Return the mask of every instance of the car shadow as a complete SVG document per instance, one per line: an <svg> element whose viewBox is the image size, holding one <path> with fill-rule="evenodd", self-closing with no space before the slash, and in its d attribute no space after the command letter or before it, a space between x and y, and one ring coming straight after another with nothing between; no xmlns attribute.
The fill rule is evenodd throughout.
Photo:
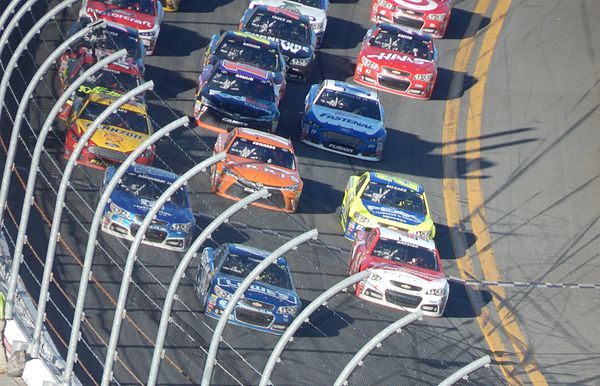
<svg viewBox="0 0 600 386"><path fill-rule="evenodd" d="M310 214L335 213L343 198L343 191L336 189L331 185L310 179L303 178L304 185L297 213Z"/></svg>
<svg viewBox="0 0 600 386"><path fill-rule="evenodd" d="M480 315L484 306L492 300L492 292L485 290L480 290L466 285L460 282L452 280L449 280L450 288L450 293L443 317L452 318L467 318L476 317Z"/></svg>
<svg viewBox="0 0 600 386"><path fill-rule="evenodd" d="M203 13L207 13L214 12L218 8L233 2L233 0L204 0L200 1L194 0L182 0L179 8L178 12Z"/></svg>
<svg viewBox="0 0 600 386"><path fill-rule="evenodd" d="M224 243L244 243L251 239L249 236L238 228L226 223L219 226L216 230L212 232L211 237L204 244L204 246L210 246L215 248ZM195 213L197 225L194 236L194 240L200 235L201 231L205 229L214 219L214 217L206 216L202 214Z"/></svg>
<svg viewBox="0 0 600 386"><path fill-rule="evenodd" d="M165 23L161 25L161 31L159 40L156 47L155 56L189 56L191 53L208 45L209 39L200 35L196 32L170 23Z"/></svg>
<svg viewBox="0 0 600 386"><path fill-rule="evenodd" d="M358 23L333 16L328 16L327 27L322 44L322 48L347 49L355 48L362 40L367 30Z"/></svg>
<svg viewBox="0 0 600 386"><path fill-rule="evenodd" d="M153 91L163 99L175 98L181 93L195 88L197 82L193 79L189 79L185 77L179 72L166 69L161 67L150 65L146 65L145 80L153 80L155 85Z"/></svg>
<svg viewBox="0 0 600 386"><path fill-rule="evenodd" d="M477 78L474 77L463 72L459 72L444 68L438 68L438 74L434 90L430 100L450 100L462 97L467 90L477 83Z"/></svg>
<svg viewBox="0 0 600 386"><path fill-rule="evenodd" d="M321 338L328 338L339 335L341 330L354 323L354 318L347 314L339 311L334 311L330 308L321 306L309 316L310 323L303 323L293 336L298 337ZM302 303L306 305L310 304L309 301L302 299Z"/></svg>
<svg viewBox="0 0 600 386"><path fill-rule="evenodd" d="M461 229L453 229L443 224L436 224L436 231L435 242L442 260L455 260L464 256L466 251L475 244L477 237L471 232L467 232ZM459 237L464 237L465 242L462 246L452 244L451 231L455 231ZM455 250L460 247L460 251Z"/></svg>
<svg viewBox="0 0 600 386"><path fill-rule="evenodd" d="M319 83L325 79L331 79L345 81L354 75L355 63L356 58L333 54L325 52L319 52L317 55L311 78L314 83Z"/></svg>
<svg viewBox="0 0 600 386"><path fill-rule="evenodd" d="M449 21L448 28L444 36L444 39L462 39L472 37L479 31L489 25L491 18L462 9L454 7ZM479 18L480 20L477 27L469 29L469 27L473 18Z"/></svg>

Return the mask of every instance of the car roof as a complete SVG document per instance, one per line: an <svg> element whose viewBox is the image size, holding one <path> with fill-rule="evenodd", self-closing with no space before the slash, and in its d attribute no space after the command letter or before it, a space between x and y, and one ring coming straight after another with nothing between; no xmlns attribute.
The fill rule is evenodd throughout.
<svg viewBox="0 0 600 386"><path fill-rule="evenodd" d="M436 250L436 246L434 240L430 239L426 239L409 236L406 232L396 230L385 227L380 227L379 230L381 239L385 239L397 241L401 241L403 243L413 245L431 250Z"/></svg>
<svg viewBox="0 0 600 386"><path fill-rule="evenodd" d="M310 24L310 19L305 15L300 14L290 10L268 5L260 5L254 8L257 12L259 10L269 12L274 14L283 15L286 17L296 20L298 20L305 23Z"/></svg>
<svg viewBox="0 0 600 386"><path fill-rule="evenodd" d="M378 172L369 172L370 178L373 181L378 182L384 184L390 184L401 187L409 189L420 194L424 192L423 186L415 182L398 177L393 176Z"/></svg>
<svg viewBox="0 0 600 386"><path fill-rule="evenodd" d="M289 149L293 151L293 148L291 140L285 138L277 135L268 133L254 129L249 128L245 128L239 127L237 130L237 135L245 138L266 143L280 147L284 147Z"/></svg>
<svg viewBox="0 0 600 386"><path fill-rule="evenodd" d="M263 260L269 256L270 252L262 250L257 248L235 243L228 243L227 245L230 251L236 253L240 255L252 257ZM283 257L279 257L274 263L274 264L287 266L287 260Z"/></svg>
<svg viewBox="0 0 600 386"><path fill-rule="evenodd" d="M166 183L172 183L176 181L179 177L179 175L175 173L162 169L150 166L143 165L139 164L134 164L129 167L127 171L135 174L139 177L145 179Z"/></svg>
<svg viewBox="0 0 600 386"><path fill-rule="evenodd" d="M336 80L327 79L323 81L325 88L332 90L349 93L355 95L365 98L374 100L379 101L377 92L358 85Z"/></svg>
<svg viewBox="0 0 600 386"><path fill-rule="evenodd" d="M227 70L234 73L248 76L254 79L270 80L271 78L270 72L250 65L235 62L227 60L223 60L219 62L218 68Z"/></svg>
<svg viewBox="0 0 600 386"><path fill-rule="evenodd" d="M251 42L262 46L262 48L269 48L278 49L279 43L275 41L264 38L242 31L231 31L224 31L225 39L232 39L238 41L253 41Z"/></svg>

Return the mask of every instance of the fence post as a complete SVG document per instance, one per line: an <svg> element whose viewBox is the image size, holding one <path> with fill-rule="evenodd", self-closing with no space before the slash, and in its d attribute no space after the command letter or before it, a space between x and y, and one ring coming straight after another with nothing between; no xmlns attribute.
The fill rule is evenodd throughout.
<svg viewBox="0 0 600 386"><path fill-rule="evenodd" d="M489 355L486 356L474 361L460 369L451 375L439 384L439 386L450 386L454 384L462 379L467 377L468 375L484 366L487 367L491 363L491 359Z"/></svg>
<svg viewBox="0 0 600 386"><path fill-rule="evenodd" d="M277 259L286 253L293 249L297 249L297 246L311 239L315 239L319 236L317 229L313 229L294 238L278 248L256 266L240 284L232 296L220 317L217 325L213 333L206 361L201 386L209 386L220 341L224 330L233 311L239 300L245 292L260 274L267 268Z"/></svg>
<svg viewBox="0 0 600 386"><path fill-rule="evenodd" d="M84 317L83 310L88 283L91 278L91 271L98 227L107 199L102 195L91 224L88 239L76 305L69 342L65 368L63 372L63 381L65 385L70 385L72 376L73 367L76 355L77 343L80 338L80 329L81 321ZM121 106L136 96L148 90L152 89L154 85L152 81L144 83L121 96L107 107L89 126L77 143L70 157L66 168L64 174L70 174L83 149L95 131L102 123L107 118ZM102 199L105 199L103 206Z"/></svg>
<svg viewBox="0 0 600 386"><path fill-rule="evenodd" d="M347 379L367 355L384 340L394 332L399 333L401 332L402 328L416 320L422 320L424 314L422 310L414 312L391 324L376 335L363 346L348 363L339 375L334 384L334 386L342 386L348 384Z"/></svg>
<svg viewBox="0 0 600 386"><path fill-rule="evenodd" d="M37 176L37 172L44 144L50 125L44 130L44 126L38 136L38 137L32 157L32 161L30 165L26 189L19 225L8 288L6 308L6 315L7 319L12 319L14 301L22 255L23 248L25 241L29 217ZM20 134L21 124L31 96L45 73L54 63L67 49L70 45L80 39L92 30L104 26L104 22L89 24L88 26L72 36L60 45L57 49L52 52L38 69L26 89L18 107L12 130ZM68 97L67 92L73 90L67 89L63 95L67 94L65 98L60 98L59 101ZM123 57L127 52L123 50L119 57Z"/></svg>
<svg viewBox="0 0 600 386"><path fill-rule="evenodd" d="M353 275L339 282L320 295L307 306L293 321L280 338L272 352L263 371L259 385L262 386L267 386L274 367L278 360L288 341L292 340L294 334L306 320L307 321L311 314L339 292L346 290L347 287L367 278L370 274L370 270L364 270Z"/></svg>
<svg viewBox="0 0 600 386"><path fill-rule="evenodd" d="M38 20L21 41L12 56L5 70L0 86L0 117L1 119L6 92L10 78L20 56L30 42L33 38L49 20L53 18L64 9L70 6L78 0L64 0L53 8ZM0 229L4 223L4 211L6 204L10 184L12 169L17 148L19 134L17 130L12 130L11 137L6 157L0 190ZM5 32L0 38L0 57L2 54L3 48L9 35L25 12L27 11L36 0L29 0L17 13L10 22Z"/></svg>
<svg viewBox="0 0 600 386"><path fill-rule="evenodd" d="M157 379L160 366L160 362L164 354L163 349L169 321L177 289L182 278L191 261L195 256L198 250L217 228L223 223L229 220L230 217L241 209L245 208L251 203L259 199L267 197L269 194L267 189L264 188L253 193L232 205L215 218L204 230L192 244L182 259L172 279L166 296L162 314L155 344L147 386L155 386Z"/></svg>
<svg viewBox="0 0 600 386"><path fill-rule="evenodd" d="M139 247L145 237L146 231L162 207L171 197L180 188L187 183L190 179L203 172L209 167L225 159L226 153L222 152L214 155L191 168L166 189L154 204L146 215L129 250L125 266L111 331L108 349L103 372L101 386L108 386L112 376L112 370L119 338L122 321L124 315L129 286L131 279Z"/></svg>

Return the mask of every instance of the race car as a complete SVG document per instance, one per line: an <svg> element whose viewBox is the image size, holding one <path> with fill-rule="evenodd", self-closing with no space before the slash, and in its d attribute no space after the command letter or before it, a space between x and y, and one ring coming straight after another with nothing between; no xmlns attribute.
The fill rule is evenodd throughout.
<svg viewBox="0 0 600 386"><path fill-rule="evenodd" d="M112 65L129 67L135 66L142 75L145 70L144 64L145 52L144 45L137 30L116 23L108 22L105 28L97 29L91 32L78 41L74 47L68 49L60 58L58 62L58 77L60 84L60 91L64 90L68 85L67 78L74 75L75 69L82 66L94 64L97 61L113 53L122 49L127 49L127 56L123 59L116 61ZM84 28L91 22L89 17L85 16L77 20L70 29L68 36L71 36Z"/></svg>
<svg viewBox="0 0 600 386"><path fill-rule="evenodd" d="M212 131L223 132L229 130L233 126L254 127L272 132L276 130L280 114L278 107L279 98L277 94L277 88L274 83L272 73L249 65L224 60L206 66L201 73L196 91L196 97L193 114L198 126Z"/></svg>
<svg viewBox="0 0 600 386"><path fill-rule="evenodd" d="M308 17L317 39L316 47L319 48L321 46L323 38L327 25L327 13L330 7L330 0L253 0L250 4L249 8L253 8L259 5L263 5L272 6L289 10Z"/></svg>
<svg viewBox="0 0 600 386"><path fill-rule="evenodd" d="M143 78L136 66L119 63L112 63L92 76L76 90L75 95L71 95L59 112L58 118L64 120L70 115L73 102L76 97L84 98L91 93L102 94L113 97L118 97L140 85L143 81ZM90 66L86 65L80 65L76 60L69 63L66 70L65 88L69 86L82 73ZM140 103L144 103L144 94L141 94L135 98Z"/></svg>
<svg viewBox="0 0 600 386"><path fill-rule="evenodd" d="M320 85L316 84L312 86L306 98L304 112L301 123L301 132L300 139L305 144L340 154L371 161L376 161L380 160L387 133L383 122L384 112L376 92L344 82L331 80L325 80Z"/></svg>
<svg viewBox="0 0 600 386"><path fill-rule="evenodd" d="M211 190L222 197L238 200L262 188L267 188L271 195L265 200L258 201L252 204L260 207L292 213L296 211L303 187L303 183L299 176L297 160L290 140L273 134L269 134L247 128L236 128L230 133L223 133L218 136L213 153L226 152L226 158L211 168Z"/></svg>
<svg viewBox="0 0 600 386"><path fill-rule="evenodd" d="M291 80L299 81L304 83L308 82L312 66L315 58L316 36L311 26L308 17L285 9L261 5L246 10L239 25L239 30L244 31L265 38L279 42L281 50L288 66L286 77Z"/></svg>
<svg viewBox="0 0 600 386"><path fill-rule="evenodd" d="M164 14L162 6L159 0L83 0L80 11L80 17L87 16L95 20L100 18L109 21L127 26L138 30L145 47L147 55L153 55L160 32L160 27Z"/></svg>
<svg viewBox="0 0 600 386"><path fill-rule="evenodd" d="M178 11L180 4L181 0L161 0L161 6L162 4L164 10L169 12L173 12Z"/></svg>
<svg viewBox="0 0 600 386"><path fill-rule="evenodd" d="M121 106L115 113L111 114L93 134L83 150L78 160L79 164L99 169L103 169L108 166L121 163L136 148L148 137L154 132L148 117L145 104L132 101ZM86 99L76 99L73 105L71 114L66 124L67 130L65 142L64 157L68 159L79 140L88 127L116 98L101 94L90 94ZM155 149L152 145L135 161L140 164L151 165L155 157Z"/></svg>
<svg viewBox="0 0 600 386"><path fill-rule="evenodd" d="M348 181L345 190L341 211L341 223L345 238L353 240L358 230L369 230L373 228L384 227L391 228L405 232L413 236L425 239L432 239L435 235L435 226L431 217L425 193L423 186L408 180L376 172L366 172L359 176L351 176Z"/></svg>
<svg viewBox="0 0 600 386"><path fill-rule="evenodd" d="M436 48L430 36L389 24L380 24L370 28L364 38L357 62L354 75L354 82L395 94L423 100L430 99L434 88L437 76L437 64L438 56Z"/></svg>
<svg viewBox="0 0 600 386"><path fill-rule="evenodd" d="M368 269L371 273L368 278L359 282L355 287L355 294L360 298L392 308L413 312L421 309L425 315L436 317L442 317L449 296L450 288L447 280L444 276L439 253L433 240L424 240L412 237L405 233L383 228L375 228L368 232L362 231L357 232L348 269L349 275Z"/></svg>
<svg viewBox="0 0 600 386"><path fill-rule="evenodd" d="M418 31L430 34L435 38L442 38L446 32L452 9L451 0L373 0L370 19L374 23L390 23L395 24Z"/></svg>
<svg viewBox="0 0 600 386"><path fill-rule="evenodd" d="M144 219L157 199L179 178L177 174L153 167L135 164L130 166L111 195L110 200L103 212L101 228L106 233L129 240L134 240ZM187 189L183 186L176 191L160 210L147 229L142 243L174 251L185 251L189 247L193 234L196 222L190 207ZM101 189L102 192L113 177L116 171L115 166L110 166L106 170Z"/></svg>
<svg viewBox="0 0 600 386"><path fill-rule="evenodd" d="M294 285L291 271L285 258L281 257L263 271L245 292L243 296L237 303L227 323L275 334L282 334L293 321L301 308L301 302ZM237 244L224 244L215 249L208 247L203 250L195 282L195 289L202 309L207 316L219 319L237 288L250 272L268 256L269 252Z"/></svg>
<svg viewBox="0 0 600 386"><path fill-rule="evenodd" d="M273 80L277 88L279 99L282 99L285 91L286 83L285 77L286 67L285 61L283 55L277 42L255 36L248 33L237 31L224 31L219 35L217 34L213 35L206 51L203 67L215 63L220 60L228 60L249 65L271 72L273 75Z"/></svg>

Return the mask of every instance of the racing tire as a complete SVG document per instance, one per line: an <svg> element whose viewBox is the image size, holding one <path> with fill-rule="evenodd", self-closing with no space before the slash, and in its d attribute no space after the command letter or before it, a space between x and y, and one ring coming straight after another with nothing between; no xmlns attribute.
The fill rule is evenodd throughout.
<svg viewBox="0 0 600 386"><path fill-rule="evenodd" d="M202 290L199 285L196 284L195 289L199 303L200 307L200 312L203 313L205 312L206 304L207 297L206 290Z"/></svg>

